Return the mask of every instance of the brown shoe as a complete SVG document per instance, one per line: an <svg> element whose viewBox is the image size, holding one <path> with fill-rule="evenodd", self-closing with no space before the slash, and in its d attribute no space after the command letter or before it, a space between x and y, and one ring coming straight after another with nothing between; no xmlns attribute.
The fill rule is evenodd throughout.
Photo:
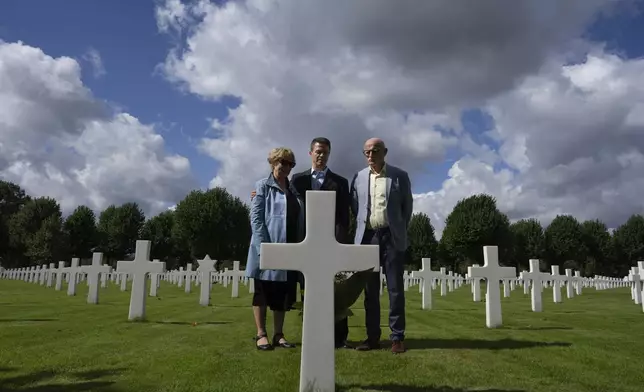
<svg viewBox="0 0 644 392"><path fill-rule="evenodd" d="M380 349L380 345L378 341L374 340L366 339L365 341L356 347L357 352L358 351L367 351Z"/></svg>
<svg viewBox="0 0 644 392"><path fill-rule="evenodd" d="M392 342L392 346L391 349L392 353L397 354L403 353L406 351L403 342L399 340L396 340Z"/></svg>

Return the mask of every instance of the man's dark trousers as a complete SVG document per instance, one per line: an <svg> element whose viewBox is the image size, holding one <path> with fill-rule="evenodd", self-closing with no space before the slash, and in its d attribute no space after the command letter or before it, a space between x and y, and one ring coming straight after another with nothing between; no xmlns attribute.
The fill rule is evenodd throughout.
<svg viewBox="0 0 644 392"><path fill-rule="evenodd" d="M380 264L386 277L390 305L389 318L389 325L391 330L390 339L404 341L405 321L405 301L403 281L404 267L404 253L397 251L393 245L391 234L388 228L382 229L366 229L361 244L368 244L379 245L380 255ZM381 339L380 318L380 273L375 271L366 283L364 305L366 316L367 339L373 342L377 342Z"/></svg>

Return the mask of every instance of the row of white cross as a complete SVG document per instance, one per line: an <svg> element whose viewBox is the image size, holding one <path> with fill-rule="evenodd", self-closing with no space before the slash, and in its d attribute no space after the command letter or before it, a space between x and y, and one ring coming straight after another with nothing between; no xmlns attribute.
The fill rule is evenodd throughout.
<svg viewBox="0 0 644 392"><path fill-rule="evenodd" d="M150 245L149 241L137 241L137 249L134 262L118 261L117 270L114 274L111 267L103 264L103 253L93 253L92 264L87 266L79 266L79 258L73 258L70 266L65 268L65 262L61 261L56 269L54 263L40 267L28 267L1 271L0 277L45 285L51 288L55 277L55 290L62 290L63 278L67 283L67 295L72 296L76 295L77 283L83 279L87 279L88 290L87 303L92 304L99 304L99 278L101 287L106 287L108 278L120 285L123 292L127 289L127 276L133 276L132 297L145 297L145 286L140 290L140 282L135 278L142 268L146 270L145 277L150 276L151 280L149 296L156 297L160 279L171 281L181 287L185 287L185 292L190 293L193 279L197 284L202 283L199 302L203 306L208 306L210 302L210 294L213 280L223 284L224 288L228 286L228 282L232 283L232 298L239 298L239 286L240 280L246 284L250 283L250 292L254 292L254 285L252 279L248 280L244 276L244 272L239 269L240 265L239 261L233 261L233 270L216 271L215 266L218 260L212 260L208 255L202 260L198 260L199 267L196 271L192 271L192 264L188 264L186 272L182 268L178 270L165 272L165 265L158 260L148 261L149 253L145 257L141 257L141 252L149 252ZM145 317L145 298L132 298L128 320L140 319ZM140 261L146 261L146 269Z"/></svg>
<svg viewBox="0 0 644 392"><path fill-rule="evenodd" d="M335 240L334 221L335 199L333 192L323 191L308 191L306 209L306 237L303 242L295 244L261 244L260 269L298 270L302 272L307 283L304 308L300 380L300 392L309 391L329 392L335 389L333 335L334 309L334 278L337 273L344 271L378 270L379 247L372 245L356 245L340 244ZM480 279L487 279L486 307L486 325L492 329L502 324L499 282L517 278L515 267L500 267L498 261L498 249L494 246L487 246L483 248L485 265L468 267L468 278L474 283L473 292ZM150 241L138 241L134 261L118 261L117 271L131 274L133 278L130 304L129 319L145 317L145 290L148 273L163 273L166 264L156 261L149 261ZM533 311L535 307L534 299L540 296L544 279L553 280L552 275L539 272L538 261L530 260L530 272L523 272L520 277L526 288L528 280L532 282ZM434 278L432 274L441 272L431 270L428 263L422 270L413 272L412 278L422 278L424 306L431 302L431 283ZM207 259L199 261L199 270L213 272L215 261ZM202 290L210 290L210 278L202 280ZM641 293L641 282L637 274L637 280ZM574 281L575 277L567 275L566 279ZM612 281L605 288L618 281ZM640 272L644 270L640 264Z"/></svg>

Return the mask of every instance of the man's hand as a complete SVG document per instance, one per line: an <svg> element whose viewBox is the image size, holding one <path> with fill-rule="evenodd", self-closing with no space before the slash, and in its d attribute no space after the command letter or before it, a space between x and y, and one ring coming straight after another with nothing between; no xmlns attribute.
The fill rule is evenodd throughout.
<svg viewBox="0 0 644 392"><path fill-rule="evenodd" d="M251 193L251 200L256 196L256 192L254 189Z"/></svg>

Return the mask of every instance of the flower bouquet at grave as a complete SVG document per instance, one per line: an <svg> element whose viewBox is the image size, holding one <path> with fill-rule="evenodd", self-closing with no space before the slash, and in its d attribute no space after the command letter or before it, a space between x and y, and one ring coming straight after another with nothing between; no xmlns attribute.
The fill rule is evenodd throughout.
<svg viewBox="0 0 644 392"><path fill-rule="evenodd" d="M357 300L365 288L369 275L374 272L372 268L367 270L355 272L349 277L342 273L336 274L334 286L334 316L335 322L339 321L354 314L350 308ZM300 310L300 314L303 314L303 303L299 302L292 307Z"/></svg>

